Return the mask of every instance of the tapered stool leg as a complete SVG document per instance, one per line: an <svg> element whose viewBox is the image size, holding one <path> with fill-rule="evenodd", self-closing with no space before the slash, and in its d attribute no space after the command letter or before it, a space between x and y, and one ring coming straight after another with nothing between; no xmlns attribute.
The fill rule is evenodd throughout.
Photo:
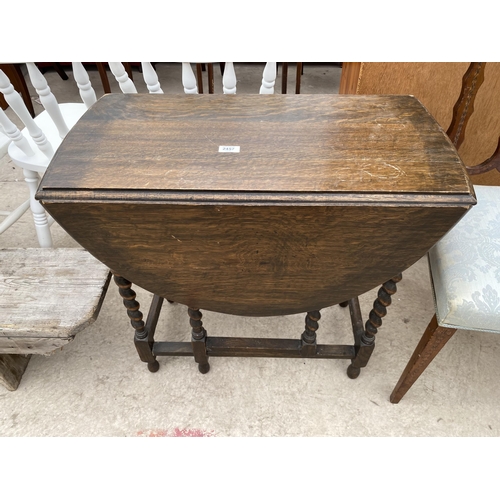
<svg viewBox="0 0 500 500"><path fill-rule="evenodd" d="M434 315L407 365L393 391L390 397L390 403L398 403L419 377L456 331L456 329L445 328L438 325L436 315Z"/></svg>

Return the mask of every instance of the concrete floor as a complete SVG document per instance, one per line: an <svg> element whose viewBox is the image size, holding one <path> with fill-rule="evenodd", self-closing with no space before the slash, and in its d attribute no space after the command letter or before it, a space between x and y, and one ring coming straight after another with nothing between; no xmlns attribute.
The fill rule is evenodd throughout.
<svg viewBox="0 0 500 500"><path fill-rule="evenodd" d="M50 356L33 356L17 392L10 392L0 385L0 436L500 436L500 386L495 383L500 377L500 335L459 331L399 404L391 405L389 396L419 339L433 314L433 306L427 264L425 256L404 273L396 295L377 337L377 345L369 364L355 381L346 376L347 361L243 358L212 358L210 373L202 376L191 358L159 358L160 370L153 375L139 359L133 344L133 333L116 288L111 284L99 317L93 325L79 334L73 342ZM204 325L210 335L262 336L299 338L304 326L304 315L263 319L234 317L204 311ZM5 155L0 161L0 211L14 208L29 195L21 172ZM318 336L321 343L351 342L349 311L336 306L323 311ZM302 93L337 93L341 69L337 67L311 64L305 67L302 83ZM190 339L186 306L165 304L157 331L157 338ZM30 247L38 245L30 212L0 237L0 247ZM258 92L263 65L236 65L239 93ZM45 75L60 102L79 101L75 83L69 70L70 80L62 81L54 71ZM181 92L180 65L158 64L157 68L164 91ZM78 246L56 223L53 227L55 246ZM365 319L377 294L375 289L359 298ZM143 312L148 310L151 294L136 287ZM97 70L89 72L98 96L103 94ZM289 74L289 93L294 90L294 70L291 66ZM140 82L141 74L135 73L135 81ZM38 113L42 107L35 103Z"/></svg>

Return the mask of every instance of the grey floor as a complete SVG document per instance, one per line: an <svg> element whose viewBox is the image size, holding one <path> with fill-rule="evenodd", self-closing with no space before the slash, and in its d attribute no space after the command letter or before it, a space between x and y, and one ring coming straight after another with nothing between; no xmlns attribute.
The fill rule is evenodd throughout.
<svg viewBox="0 0 500 500"><path fill-rule="evenodd" d="M213 358L209 374L201 375L190 358L160 358L160 370L152 375L139 360L132 341L133 333L115 287L111 284L99 318L70 344L50 356L33 356L17 392L10 392L0 385L0 436L392 436L500 436L499 386L495 383L500 377L500 335L459 331L397 406L388 401L391 392L433 313L433 308L427 263L425 256L405 272L394 301L377 336L377 345L369 364L355 381L346 376L347 361L340 360L312 360L243 358ZM299 337L303 329L303 315L267 319L235 317L206 312L203 320L209 334L217 335ZM0 161L0 211L12 209L27 198L28 192L21 172L6 155ZM331 65L311 64L305 66L302 82L302 93L337 93L341 69ZM350 342L349 312L337 306L324 310L318 335L321 343ZM157 332L157 338L190 339L186 306L165 304ZM30 247L38 246L30 212L0 237L0 247ZM239 93L258 93L263 65L236 64ZM65 82L53 71L45 75L60 103L80 100L71 74ZM158 64L157 69L165 92L182 92L179 64ZM78 245L55 224L53 230L55 245L61 247ZM360 298L365 318L376 296L375 289ZM137 288L143 311L147 311L152 296L147 292ZM97 71L89 71L98 96L103 94ZM289 71L289 93L294 89L294 66ZM135 80L140 83L141 75L136 72ZM38 113L42 107L35 102Z"/></svg>

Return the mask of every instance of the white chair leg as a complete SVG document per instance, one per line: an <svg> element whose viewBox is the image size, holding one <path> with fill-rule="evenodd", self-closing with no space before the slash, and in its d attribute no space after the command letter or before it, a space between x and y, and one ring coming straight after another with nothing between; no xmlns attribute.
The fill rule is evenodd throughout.
<svg viewBox="0 0 500 500"><path fill-rule="evenodd" d="M4 232L16 222L27 210L30 206L30 200L26 200L25 202L11 212L0 212L0 216L7 216L0 224L0 235Z"/></svg>
<svg viewBox="0 0 500 500"><path fill-rule="evenodd" d="M53 243L47 216L46 212L42 206L35 198L35 196L40 179L38 173L30 170L24 169L24 175L30 191L30 206L33 216L37 235L40 247L45 248L53 247Z"/></svg>

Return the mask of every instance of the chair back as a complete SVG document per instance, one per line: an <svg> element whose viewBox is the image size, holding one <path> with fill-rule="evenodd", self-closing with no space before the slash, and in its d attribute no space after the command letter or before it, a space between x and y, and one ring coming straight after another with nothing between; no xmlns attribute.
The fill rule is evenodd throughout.
<svg viewBox="0 0 500 500"><path fill-rule="evenodd" d="M50 225L53 221L34 197L40 180L39 175L44 173L55 152L66 135L87 109L97 100L85 70L76 62L76 77L83 103L69 103L59 104L43 75L35 63L26 63L29 78L38 95L40 102L44 109L39 115L33 118L21 95L17 92L4 71L0 70L0 91L4 96L6 102L25 126L21 131L8 117L4 111L0 111L0 124L11 142L8 146L8 153L15 165L23 169L29 192L29 199L7 215L0 225L0 234L13 225L22 216L29 203L33 216L38 240L41 247L51 247L53 243L50 231Z"/></svg>
<svg viewBox="0 0 500 500"><path fill-rule="evenodd" d="M198 63L182 62L182 85L186 94L194 94L203 93L203 86L201 76L203 63ZM137 89L122 63L110 62L109 67L123 93L137 93ZM237 89L237 79L233 62L221 63L223 94L235 94ZM141 66L143 77L149 93L163 93L157 74L152 64L147 62L141 62ZM262 81L259 91L260 94L273 94L276 78L276 70L277 66L275 62L269 62L264 66ZM209 79L209 93L213 93L213 63L206 63L208 67ZM197 76L193 69L192 64L195 64Z"/></svg>
<svg viewBox="0 0 500 500"><path fill-rule="evenodd" d="M26 127L28 142L33 151L28 153L26 147L22 150L26 155L31 157L34 163L21 166L26 167L34 165L38 167L36 171L42 171L47 165L62 140L80 117L97 99L86 71L81 63L73 63L73 70L83 103L76 106L72 103L60 105L51 90L45 77L35 63L29 62L26 65L30 82L37 92L40 103L45 110L36 119L32 117L25 103L4 72L0 69L0 91L4 96L6 102ZM33 158L38 150L45 156L46 160L41 162ZM56 135L44 127L49 122L57 131ZM8 125L13 134L12 124ZM19 141L15 142L16 146L20 147ZM16 157L12 159L16 162Z"/></svg>

